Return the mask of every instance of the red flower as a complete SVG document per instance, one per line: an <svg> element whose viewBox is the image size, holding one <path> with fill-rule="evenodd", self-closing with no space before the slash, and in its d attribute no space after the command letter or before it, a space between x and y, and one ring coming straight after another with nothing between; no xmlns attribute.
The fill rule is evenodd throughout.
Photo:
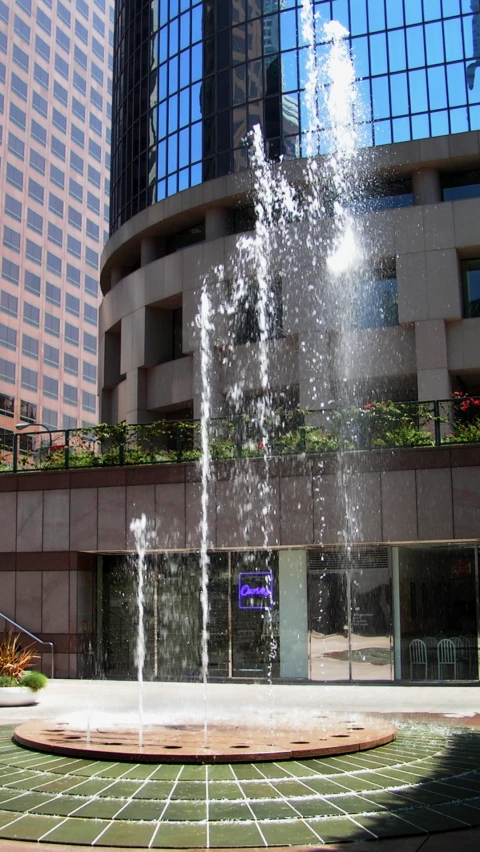
<svg viewBox="0 0 480 852"><path fill-rule="evenodd" d="M367 403L365 404L364 405L364 409L367 410L372 408L374 404L375 403Z"/></svg>

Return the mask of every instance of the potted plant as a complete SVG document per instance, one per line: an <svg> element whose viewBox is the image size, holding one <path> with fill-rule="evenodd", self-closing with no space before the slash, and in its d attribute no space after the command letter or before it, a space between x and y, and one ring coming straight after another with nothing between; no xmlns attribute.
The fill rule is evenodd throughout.
<svg viewBox="0 0 480 852"><path fill-rule="evenodd" d="M23 648L20 643L20 635L8 632L0 643L0 706L18 706L36 703L36 693L47 685L48 678L40 672L28 671L33 659L37 658L33 645Z"/></svg>

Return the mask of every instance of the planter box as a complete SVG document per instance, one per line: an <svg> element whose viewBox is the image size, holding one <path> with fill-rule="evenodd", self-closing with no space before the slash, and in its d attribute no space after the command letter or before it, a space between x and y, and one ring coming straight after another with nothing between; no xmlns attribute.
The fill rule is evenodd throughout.
<svg viewBox="0 0 480 852"><path fill-rule="evenodd" d="M38 699L37 699L36 694L26 687L0 687L0 707L22 706L36 704Z"/></svg>

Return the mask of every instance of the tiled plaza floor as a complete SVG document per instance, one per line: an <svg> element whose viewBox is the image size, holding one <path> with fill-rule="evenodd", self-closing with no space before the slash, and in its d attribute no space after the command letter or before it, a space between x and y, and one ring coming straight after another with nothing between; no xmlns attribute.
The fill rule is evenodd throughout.
<svg viewBox="0 0 480 852"><path fill-rule="evenodd" d="M404 725L396 742L371 751L344 757L289 762L208 766L151 764L145 765L56 757L24 750L11 742L12 727L0 729L0 839L129 848L184 849L300 846L318 848L320 844L414 836L471 827L480 825L480 733L422 725Z"/></svg>

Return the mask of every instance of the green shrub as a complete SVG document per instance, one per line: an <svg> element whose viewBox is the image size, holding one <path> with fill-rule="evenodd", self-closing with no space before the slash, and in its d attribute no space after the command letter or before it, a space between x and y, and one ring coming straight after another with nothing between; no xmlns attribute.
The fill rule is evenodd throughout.
<svg viewBox="0 0 480 852"><path fill-rule="evenodd" d="M21 678L19 686L28 687L32 692L36 692L45 687L48 683L48 679L43 673L32 671L27 673Z"/></svg>
<svg viewBox="0 0 480 852"><path fill-rule="evenodd" d="M0 688L2 687L6 687L17 686L18 684L16 680L14 678L7 675L0 675Z"/></svg>

